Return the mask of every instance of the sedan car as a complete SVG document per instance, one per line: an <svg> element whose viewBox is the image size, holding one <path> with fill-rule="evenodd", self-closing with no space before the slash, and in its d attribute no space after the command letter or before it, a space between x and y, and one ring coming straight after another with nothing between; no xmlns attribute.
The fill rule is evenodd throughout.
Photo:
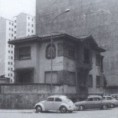
<svg viewBox="0 0 118 118"><path fill-rule="evenodd" d="M116 106L118 106L118 100L117 100L111 96L103 96L103 98L106 102L107 101L111 103L110 106L112 108Z"/></svg>
<svg viewBox="0 0 118 118"><path fill-rule="evenodd" d="M91 109L99 108L100 109L107 109L110 105L111 104L107 101L104 101L102 97L103 96L99 96L95 95L96 96L89 96L86 100L77 102L75 104L78 108L78 110Z"/></svg>
<svg viewBox="0 0 118 118"><path fill-rule="evenodd" d="M42 101L38 102L35 106L36 112L49 111L60 111L62 113L71 112L75 110L76 108L74 104L70 99L65 96L61 95L52 95L54 96L49 96L47 99L47 100Z"/></svg>

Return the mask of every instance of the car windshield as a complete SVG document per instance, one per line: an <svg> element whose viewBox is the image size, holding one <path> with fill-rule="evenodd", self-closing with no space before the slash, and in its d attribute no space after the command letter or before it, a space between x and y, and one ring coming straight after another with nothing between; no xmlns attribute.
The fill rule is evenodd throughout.
<svg viewBox="0 0 118 118"><path fill-rule="evenodd" d="M111 97L103 97L104 100L113 100L113 98Z"/></svg>

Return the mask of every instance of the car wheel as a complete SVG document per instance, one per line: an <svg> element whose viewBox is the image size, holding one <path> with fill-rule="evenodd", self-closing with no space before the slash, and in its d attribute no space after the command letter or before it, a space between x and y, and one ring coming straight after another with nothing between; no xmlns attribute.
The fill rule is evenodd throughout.
<svg viewBox="0 0 118 118"><path fill-rule="evenodd" d="M102 109L106 110L108 108L107 105L103 105L102 108Z"/></svg>
<svg viewBox="0 0 118 118"><path fill-rule="evenodd" d="M113 104L111 104L110 107L113 108L116 106Z"/></svg>
<svg viewBox="0 0 118 118"><path fill-rule="evenodd" d="M84 106L82 105L80 105L79 108L80 111L84 110Z"/></svg>
<svg viewBox="0 0 118 118"><path fill-rule="evenodd" d="M36 106L35 110L36 108L36 113L42 112L42 107L40 106Z"/></svg>
<svg viewBox="0 0 118 118"><path fill-rule="evenodd" d="M61 106L60 109L59 109L61 113L66 113L67 112L67 108L65 106Z"/></svg>

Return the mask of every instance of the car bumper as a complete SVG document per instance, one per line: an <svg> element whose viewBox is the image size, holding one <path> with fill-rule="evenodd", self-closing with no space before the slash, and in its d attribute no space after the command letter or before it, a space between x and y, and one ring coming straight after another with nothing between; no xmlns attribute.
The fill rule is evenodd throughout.
<svg viewBox="0 0 118 118"><path fill-rule="evenodd" d="M77 111L79 109L75 106L73 107L69 107L68 110L71 111Z"/></svg>

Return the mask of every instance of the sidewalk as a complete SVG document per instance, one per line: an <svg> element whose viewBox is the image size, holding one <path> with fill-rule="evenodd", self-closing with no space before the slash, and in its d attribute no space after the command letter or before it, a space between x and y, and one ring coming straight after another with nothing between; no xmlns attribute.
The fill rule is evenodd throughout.
<svg viewBox="0 0 118 118"><path fill-rule="evenodd" d="M35 109L0 109L0 113L35 113Z"/></svg>

